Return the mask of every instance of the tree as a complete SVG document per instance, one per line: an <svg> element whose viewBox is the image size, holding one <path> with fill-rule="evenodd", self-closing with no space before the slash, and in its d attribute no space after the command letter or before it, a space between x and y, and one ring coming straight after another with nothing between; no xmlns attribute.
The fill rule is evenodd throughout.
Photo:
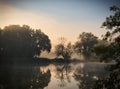
<svg viewBox="0 0 120 89"><path fill-rule="evenodd" d="M106 51L106 52L110 53L112 50L112 55L110 54L108 55L116 61L116 64L112 65L109 70L110 70L110 72L108 76L104 78L100 79L96 82L95 87L94 89L119 89L120 85L120 8L115 6L111 6L113 7L110 7L110 11L113 11L113 15L110 15L110 16L106 18L105 22L103 22L102 26L106 28L109 31L105 33L107 34L105 35L103 40L107 40L111 43L106 47L114 48L115 49L110 49Z"/></svg>
<svg viewBox="0 0 120 89"><path fill-rule="evenodd" d="M0 31L0 57L33 57L37 55L40 55L41 52L46 50L46 51L50 52L51 46L50 40L48 36L42 32L41 31L40 29L31 29L29 26L25 25L21 26L17 25L9 25L11 26L7 26L1 30Z"/></svg>
<svg viewBox="0 0 120 89"><path fill-rule="evenodd" d="M40 31L42 30L37 29L39 30L34 31L33 35L33 39L34 43L33 41L34 45L33 43L34 47L33 45L34 49L34 54L39 56L42 51L45 51L50 52L51 47L51 43L48 36L42 32Z"/></svg>
<svg viewBox="0 0 120 89"><path fill-rule="evenodd" d="M71 43L68 43L65 49L64 50L63 55L61 55L65 58L63 59L70 59L73 52Z"/></svg>
<svg viewBox="0 0 120 89"><path fill-rule="evenodd" d="M105 45L106 47L104 48L108 50L105 51L108 53L108 57L106 58L110 57L116 60L116 58L120 56L120 8L115 6L111 6L113 7L110 7L110 11L113 11L113 15L110 15L110 16L106 18L105 22L103 22L102 27L103 27L107 28L105 29L108 30L104 36L103 39L104 40L109 42L109 44ZM97 53L99 53L97 54L101 53L99 49L99 46L98 49Z"/></svg>
<svg viewBox="0 0 120 89"><path fill-rule="evenodd" d="M68 43L66 47L65 45L61 43L57 45L56 45L55 49L55 53L57 57L62 56L66 61L66 59L70 59L73 52L71 43Z"/></svg>
<svg viewBox="0 0 120 89"><path fill-rule="evenodd" d="M74 48L77 53L84 54L84 55L88 54L89 55L91 53L94 46L98 41L98 38L91 33L88 33L84 32L80 34L78 38L78 41L75 43Z"/></svg>
<svg viewBox="0 0 120 89"><path fill-rule="evenodd" d="M111 40L108 42L112 43L109 45L114 45L116 49L116 51L114 55L118 56L117 55L119 56L120 54L120 8L115 6L111 6L113 7L110 7L110 11L113 11L113 15L111 15L108 17L107 17L105 22L103 22L102 26L106 28L108 30L105 35L103 39L106 40Z"/></svg>
<svg viewBox="0 0 120 89"><path fill-rule="evenodd" d="M62 55L64 51L64 49L65 49L63 44L59 44L55 46L55 53L57 57L59 56L63 56Z"/></svg>
<svg viewBox="0 0 120 89"><path fill-rule="evenodd" d="M101 40L98 42L99 43L94 46L94 51L98 57L99 57L101 62L103 61L107 62L112 60L112 55L114 54L115 50L115 49L114 45L109 45L109 42L104 40ZM109 59L109 60L108 61L108 59Z"/></svg>

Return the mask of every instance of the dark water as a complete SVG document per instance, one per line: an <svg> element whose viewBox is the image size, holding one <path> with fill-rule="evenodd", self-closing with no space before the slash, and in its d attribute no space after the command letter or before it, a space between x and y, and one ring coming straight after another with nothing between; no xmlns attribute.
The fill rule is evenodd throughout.
<svg viewBox="0 0 120 89"><path fill-rule="evenodd" d="M102 77L106 74L106 72L104 68L105 64L95 63L78 63L76 64L58 64L60 65L56 64L52 64L45 66L46 65L32 66L2 66L0 69L0 89L92 89L93 86L95 81L99 78Z"/></svg>

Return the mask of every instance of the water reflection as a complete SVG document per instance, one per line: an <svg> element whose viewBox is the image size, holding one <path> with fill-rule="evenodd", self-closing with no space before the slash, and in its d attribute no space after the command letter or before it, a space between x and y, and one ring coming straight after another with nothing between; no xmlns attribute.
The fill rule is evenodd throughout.
<svg viewBox="0 0 120 89"><path fill-rule="evenodd" d="M105 65L100 64L84 63L80 63L78 64L66 64L58 65L60 64L55 65L51 64L47 66L43 65L35 66L7 66L9 67L4 66L0 66L0 89L79 89L92 89L94 82L100 77L104 76L106 72L104 71L104 67Z"/></svg>
<svg viewBox="0 0 120 89"><path fill-rule="evenodd" d="M60 81L58 85L58 86L63 87L68 83L72 82L71 81L71 75L70 77L71 69L72 69L70 65L65 63L66 64L56 66L55 74L55 78L59 79Z"/></svg>
<svg viewBox="0 0 120 89"><path fill-rule="evenodd" d="M73 75L73 76L78 83L77 84L79 88L80 89L89 89L87 88L92 89L93 89L94 84L97 79L98 81L98 78L103 77L101 76L105 75L104 71L100 69L104 68L98 65L92 64L93 65L88 64L84 65L86 64L80 64L76 69Z"/></svg>
<svg viewBox="0 0 120 89"><path fill-rule="evenodd" d="M0 89L44 89L44 87L48 86L49 81L50 83L51 74L50 70L48 70L45 72L44 72L40 70L38 69L40 68L25 67L19 67L15 66L17 67L8 67L0 69Z"/></svg>
<svg viewBox="0 0 120 89"><path fill-rule="evenodd" d="M46 71L42 71L44 70L39 69L39 67L35 67L34 70L31 81L30 88L31 89L44 89L44 87L48 86L49 81L50 83L51 73L49 69Z"/></svg>

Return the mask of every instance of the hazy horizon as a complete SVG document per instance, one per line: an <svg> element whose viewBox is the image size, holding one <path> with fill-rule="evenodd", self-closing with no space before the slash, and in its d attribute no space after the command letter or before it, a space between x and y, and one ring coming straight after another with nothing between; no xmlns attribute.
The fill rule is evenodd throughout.
<svg viewBox="0 0 120 89"><path fill-rule="evenodd" d="M105 34L105 30L102 28L100 28L103 21L104 23L106 16L109 16L110 14L109 7L113 5L118 5L120 1L118 0L33 0L35 1L29 0L19 0L21 1L13 0L0 0L0 9L1 13L0 18L1 19L0 24L0 28L2 28L5 26L12 24L17 24L21 25L25 24L35 29L40 29L45 33L48 35L51 40L53 45L60 41L58 41L59 36L60 37L65 37L67 40L67 42L72 41L70 42L75 42L77 39L78 35L82 32L90 32L99 37L101 37L102 34Z"/></svg>

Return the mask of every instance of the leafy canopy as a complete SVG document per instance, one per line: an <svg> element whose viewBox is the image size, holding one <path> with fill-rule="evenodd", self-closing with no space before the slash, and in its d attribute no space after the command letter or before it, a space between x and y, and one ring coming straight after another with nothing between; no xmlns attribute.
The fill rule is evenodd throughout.
<svg viewBox="0 0 120 89"><path fill-rule="evenodd" d="M80 53L84 54L88 54L91 53L94 46L98 41L98 38L91 33L84 32L80 34L78 38L78 41L75 43L74 48L76 52L82 54Z"/></svg>
<svg viewBox="0 0 120 89"><path fill-rule="evenodd" d="M0 29L0 56L3 57L30 57L39 56L41 52L46 50L46 51L50 52L51 46L50 40L48 36L42 32L41 31L40 29L33 29L26 25L21 26L17 25L12 25L8 26L4 27L6 28Z"/></svg>

